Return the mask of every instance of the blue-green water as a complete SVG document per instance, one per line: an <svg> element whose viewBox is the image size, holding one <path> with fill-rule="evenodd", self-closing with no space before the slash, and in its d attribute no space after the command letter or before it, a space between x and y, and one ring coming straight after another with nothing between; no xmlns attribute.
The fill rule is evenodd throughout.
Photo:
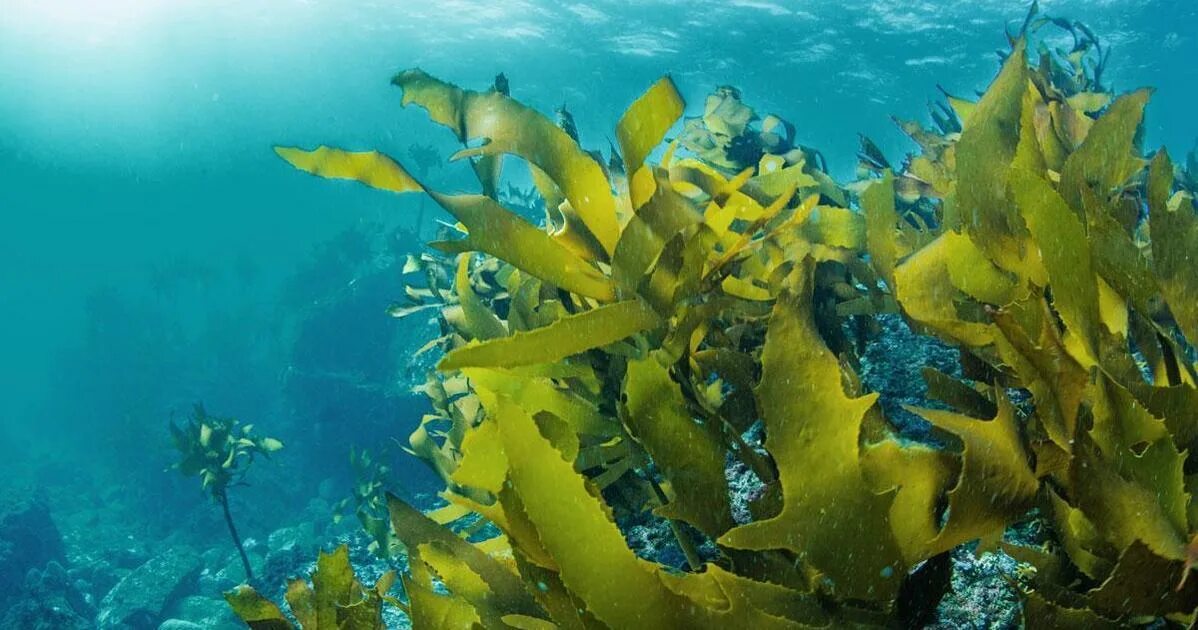
<svg viewBox="0 0 1198 630"><path fill-rule="evenodd" d="M456 141L414 108L400 109L398 91L387 83L396 70L417 66L460 85L484 89L500 71L510 77L513 96L545 112L568 105L585 146L604 147L623 108L663 73L672 75L695 114L715 86L733 84L762 112L775 112L795 123L799 142L822 150L835 177L852 178L859 133L868 135L895 158L913 148L889 117L926 119L925 103L940 96L936 86L967 96L994 77L1004 28L1016 26L1027 8L1022 1L746 0L575 2L446 0L441 2L73 0L0 0L0 452L0 485L7 494L44 494L73 559L128 548L148 557L174 540L197 547L224 545L224 533L192 481L161 472L172 460L166 422L202 399L213 411L237 416L288 443L277 465L240 494L246 536L258 539L301 520L311 497L333 504L352 477L346 460L350 446L375 447L406 437L426 407L410 390L428 365L407 360L436 330L425 321L387 319L383 309L403 289L386 269L447 217L428 209L423 226L415 224L421 202L299 176L270 151L277 142L311 147L320 143L406 155L412 145L431 145L445 157ZM1112 50L1105 78L1116 90L1155 87L1145 126L1145 147L1167 146L1182 157L1198 137L1198 5L1189 0L1063 0L1041 3L1045 11L1085 21ZM413 496L439 489L415 459L396 457L403 492ZM474 189L470 171L461 163L431 170L428 180L441 189ZM84 577L98 606L106 579Z"/></svg>

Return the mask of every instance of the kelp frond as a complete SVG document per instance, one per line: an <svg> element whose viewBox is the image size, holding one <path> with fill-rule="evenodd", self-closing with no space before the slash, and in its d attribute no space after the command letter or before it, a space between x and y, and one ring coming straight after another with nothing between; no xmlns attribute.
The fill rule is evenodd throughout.
<svg viewBox="0 0 1198 630"><path fill-rule="evenodd" d="M429 517L393 498L389 507L396 534L411 553L410 614L417 628L472 623L488 627L794 627L892 624L925 617L949 584L927 577L951 549L974 540L991 549L1036 507L1061 543L1051 550L1006 545L1023 563L1027 624L1113 625L1153 618L1190 623L1198 606L1198 580L1186 581L1198 519L1185 460L1198 437L1194 342L1198 337L1198 223L1187 178L1162 150L1148 160L1137 141L1148 91L1115 96L1100 81L1107 51L1081 23L1045 18L1035 6L1011 43L998 76L976 101L952 96L932 109L933 128L899 122L921 149L897 168L867 138L862 142L860 182L841 187L824 172L818 153L797 144L796 127L775 115L760 117L733 87L721 87L689 119L675 83L664 77L630 106L614 132L620 155L611 169L568 132L500 90L472 93L413 69L395 76L405 104L417 104L467 146L455 158L473 160L482 195L448 195L427 189L397 162L378 153L279 149L299 169L392 191L428 194L457 220L466 238L433 244L443 254L411 259L404 272L424 276L393 316L427 308L440 313L444 358L424 388L434 408L410 437L410 450L441 475L447 505ZM927 369L930 394L954 409L909 409L935 426L942 447L901 440L854 371L876 315L897 312L913 329L958 347L969 382ZM681 573L635 556L616 523L647 511L670 526L691 570ZM503 158L527 161L549 217L543 229L504 207L493 192ZM736 521L724 468L731 460L756 473L764 488L748 505L750 523ZM475 513L500 534L469 543L445 526ZM1028 48L1045 27L1072 34L1073 49ZM764 449L748 446L743 434L760 421ZM903 601L913 582L926 580L923 600Z"/></svg>

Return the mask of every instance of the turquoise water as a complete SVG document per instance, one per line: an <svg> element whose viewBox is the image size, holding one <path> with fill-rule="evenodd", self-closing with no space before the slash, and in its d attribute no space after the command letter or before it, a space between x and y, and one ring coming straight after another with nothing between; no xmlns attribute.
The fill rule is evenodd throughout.
<svg viewBox="0 0 1198 630"><path fill-rule="evenodd" d="M0 483L11 494L44 493L73 556L127 546L149 556L172 536L198 547L224 545L223 532L191 481L160 474L173 458L165 422L184 418L199 399L215 412L237 416L287 443L276 472L264 473L240 498L247 536L260 539L300 520L312 497L335 504L352 478L346 459L350 447L376 447L407 435L426 407L410 390L428 364L401 361L437 332L426 320L389 321L383 311L401 288L385 269L448 218L419 201L299 176L270 151L273 144L375 149L403 157L412 145L427 145L447 157L457 143L416 108L401 109L390 76L410 66L480 91L505 72L514 97L545 112L565 104L574 115L583 146L605 147L624 107L662 74L671 75L696 115L710 89L731 83L761 112L775 112L795 123L799 142L821 149L835 178L852 179L860 133L869 136L893 159L914 148L889 117L927 119L925 103L940 97L937 86L968 97L995 76L1004 28L1016 28L1027 6L1014 0L889 2L881 0L572 2L447 0L442 2L73 0L0 0L0 349ZM1116 90L1155 87L1144 130L1146 147L1164 146L1183 157L1198 137L1198 5L1188 0L1061 0L1041 3L1045 11L1084 21L1112 50L1104 79ZM414 497L439 488L415 459L398 458L402 492ZM469 169L460 163L432 169L427 180L442 190L474 189Z"/></svg>

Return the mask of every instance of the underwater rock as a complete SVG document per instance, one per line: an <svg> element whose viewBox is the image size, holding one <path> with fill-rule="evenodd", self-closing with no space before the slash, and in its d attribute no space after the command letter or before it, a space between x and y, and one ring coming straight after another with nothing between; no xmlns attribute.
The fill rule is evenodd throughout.
<svg viewBox="0 0 1198 630"><path fill-rule="evenodd" d="M230 549L226 551L223 547L205 552L203 566L205 567L198 576L199 594L209 597L221 598L223 592L245 582L245 571L240 558L236 552ZM266 568L266 559L263 554L264 549L252 539L246 539L247 553L252 569L257 577L263 575Z"/></svg>
<svg viewBox="0 0 1198 630"><path fill-rule="evenodd" d="M289 578L302 573L302 569L309 565L317 547L314 541L313 528L311 524L306 523L293 527L284 527L270 534L266 547L268 551L260 573L261 578L259 582L263 584L284 584Z"/></svg>
<svg viewBox="0 0 1198 630"><path fill-rule="evenodd" d="M192 586L201 566L200 556L188 548L172 548L149 560L122 579L103 599L96 626L102 629L111 628L156 628L162 619L164 611L187 589Z"/></svg>
<svg viewBox="0 0 1198 630"><path fill-rule="evenodd" d="M129 545L111 551L106 556L113 566L119 568L132 570L140 566L150 559L150 553L136 542L131 540Z"/></svg>
<svg viewBox="0 0 1198 630"><path fill-rule="evenodd" d="M1019 595L1013 584L1018 563L1008 555L1001 552L976 554L966 546L955 550L952 555L953 563L952 588L943 598L937 610L937 621L930 627L940 629L973 629L1020 628L1021 607Z"/></svg>
<svg viewBox="0 0 1198 630"><path fill-rule="evenodd" d="M959 378L959 351L930 336L917 334L897 315L877 315L881 330L877 337L870 342L861 358L860 378L867 388L880 394L880 402L887 416L907 438L926 439L930 426L927 421L904 409L904 405L935 407L935 402L928 400L926 383L921 373L922 368L930 367Z"/></svg>
<svg viewBox="0 0 1198 630"><path fill-rule="evenodd" d="M268 557L277 552L298 549L306 553L314 551L316 546L314 540L314 526L310 523L303 523L293 527L283 527L273 532L268 536L266 545L269 550Z"/></svg>
<svg viewBox="0 0 1198 630"><path fill-rule="evenodd" d="M206 627L189 621L178 619L168 619L158 626L158 630L205 630Z"/></svg>
<svg viewBox="0 0 1198 630"><path fill-rule="evenodd" d="M725 475L728 482L729 496L729 503L734 520L741 524L751 522L753 518L750 507L753 501L761 497L765 491L765 487L762 481L752 469L739 459L732 457L728 457L725 466ZM763 436L760 425L756 425L742 436L746 443L755 449L761 451L760 446Z"/></svg>
<svg viewBox="0 0 1198 630"><path fill-rule="evenodd" d="M83 593L91 600L92 605L100 598L115 586L130 570L116 567L105 557L88 555L72 556L68 573L73 582L76 589Z"/></svg>
<svg viewBox="0 0 1198 630"><path fill-rule="evenodd" d="M168 622L175 622L175 630L182 630L186 628L199 627L208 630L243 628L225 600L202 596L192 595L181 599L167 610L172 617L160 626L159 630L165 627Z"/></svg>
<svg viewBox="0 0 1198 630"><path fill-rule="evenodd" d="M5 567L0 573L0 609L14 593L19 593L29 569L40 569L52 561L65 562L64 547L60 533L51 517L48 507L42 500L34 498L15 503L0 513L0 566Z"/></svg>
<svg viewBox="0 0 1198 630"><path fill-rule="evenodd" d="M83 593L75 587L66 570L56 561L50 561L44 569L32 569L28 572L15 600L10 600L7 612L0 619L0 627L36 630L68 630L90 628L91 624L86 620L94 614L94 609Z"/></svg>

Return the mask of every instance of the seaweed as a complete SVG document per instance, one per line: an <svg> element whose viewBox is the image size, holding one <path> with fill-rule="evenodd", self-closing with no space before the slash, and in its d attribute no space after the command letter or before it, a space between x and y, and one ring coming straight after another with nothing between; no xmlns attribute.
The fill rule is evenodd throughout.
<svg viewBox="0 0 1198 630"><path fill-rule="evenodd" d="M397 162L379 153L278 148L279 155L301 170L399 193L427 194L458 220L463 239L439 242L409 270L426 272L418 306L440 312L446 354L424 389L434 408L409 439L410 449L443 477L447 506L425 515L395 498L389 501L394 530L412 555L405 579L415 627L453 624L525 627L792 627L890 624L925 618L944 592L946 553L972 540L994 550L1008 527L1042 513L1056 536L1050 548L1004 545L1023 565L1027 624L1191 623L1198 605L1198 581L1187 581L1197 520L1185 458L1198 436L1193 340L1198 332L1198 269L1187 254L1198 245L1198 221L1183 179L1162 150L1146 161L1138 140L1147 90L1115 97L1100 82L1107 51L1081 23L1043 17L1034 5L993 82L975 102L952 96L932 110L933 128L900 122L921 148L898 168L864 139L859 182L842 187L825 174L816 153L795 145L795 127L773 115L760 121L735 88L723 87L707 98L701 116L683 120L684 100L668 76L654 84L628 109L615 130L621 168L609 168L553 122L500 91L472 92L410 69L394 78L406 104L417 103L467 145L455 158L526 160L549 215L541 228L499 203L480 172L481 195L447 195L428 189ZM899 313L916 331L959 347L965 383L941 372L926 375L946 409L909 408L935 426L935 444L901 438L854 368L881 313ZM618 523L646 511L669 526L688 561L683 573L639 557L626 544ZM725 468L730 462L754 472L764 489L747 504L751 522L736 522ZM1073 49L1029 54L1029 41L1049 26L1073 35ZM482 518L498 534L469 543L446 527L464 518ZM756 425L765 436L763 449L750 446L744 434Z"/></svg>
<svg viewBox="0 0 1198 630"><path fill-rule="evenodd" d="M349 459L355 474L355 481L348 496L333 505L334 523L338 523L351 508L363 530L372 539L368 549L377 556L384 559L393 557L402 547L390 526L386 495L388 486L392 483L391 468L383 461L388 455L387 451L377 455L367 450L351 449Z"/></svg>
<svg viewBox="0 0 1198 630"><path fill-rule="evenodd" d="M239 553L248 582L254 579L250 563L229 510L228 489L241 483L256 455L270 456L284 447L276 438L255 436L253 424L241 425L236 419L210 416L201 404L196 404L190 417L180 428L173 421L169 424L175 448L179 451L180 460L172 466L185 476L199 476L203 490L222 507L223 515L231 537Z"/></svg>
<svg viewBox="0 0 1198 630"><path fill-rule="evenodd" d="M382 575L373 587L365 587L356 578L349 559L348 548L344 544L330 553L320 552L310 582L302 577L293 579L287 584L285 598L291 613L301 630L385 630L382 613L384 602L406 609L402 602L388 594L396 581L396 574L390 571ZM260 594L252 586L242 585L225 594L225 598L239 618L254 630L295 630L297 626L279 606Z"/></svg>

